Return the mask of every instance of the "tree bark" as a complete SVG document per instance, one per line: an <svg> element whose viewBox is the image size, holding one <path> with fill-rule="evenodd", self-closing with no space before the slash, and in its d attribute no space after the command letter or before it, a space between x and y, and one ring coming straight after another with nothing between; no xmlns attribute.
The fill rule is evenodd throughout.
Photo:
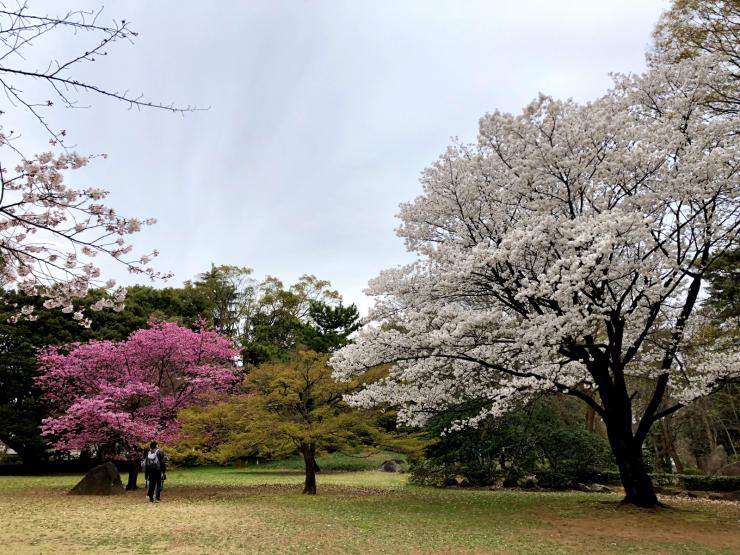
<svg viewBox="0 0 740 555"><path fill-rule="evenodd" d="M708 442L709 452L710 453L714 452L717 448L716 433L710 421L704 398L697 399L696 405L702 421Z"/></svg>
<svg viewBox="0 0 740 555"><path fill-rule="evenodd" d="M634 437L629 420L625 422L621 420L616 421L612 418L607 418L606 423L608 438L618 466L621 482L625 491L625 497L623 502L645 508L655 507L660 504L655 493L652 482L644 462L642 452L642 446Z"/></svg>
<svg viewBox="0 0 740 555"><path fill-rule="evenodd" d="M305 467L305 477L304 488L302 493L314 495L317 493L316 484L316 475L317 467L315 459L315 444L313 442L301 444L301 451L304 459Z"/></svg>
<svg viewBox="0 0 740 555"><path fill-rule="evenodd" d="M133 491L138 489L137 481L140 468L140 461L133 459L128 461L128 481L126 487L125 486L126 491Z"/></svg>
<svg viewBox="0 0 740 555"><path fill-rule="evenodd" d="M684 466L679 456L676 448L675 439L672 428L672 418L670 415L665 417L661 421L661 425L665 444L668 452L676 467L676 471L680 474L684 474Z"/></svg>
<svg viewBox="0 0 740 555"><path fill-rule="evenodd" d="M586 429L588 432L595 433L596 431L596 411L592 407L586 406L586 412L585 417L586 425Z"/></svg>

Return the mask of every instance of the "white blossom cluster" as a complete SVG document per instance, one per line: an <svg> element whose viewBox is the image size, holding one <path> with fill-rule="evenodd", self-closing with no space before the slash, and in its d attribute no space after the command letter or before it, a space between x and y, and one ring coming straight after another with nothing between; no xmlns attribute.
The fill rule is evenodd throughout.
<svg viewBox="0 0 740 555"><path fill-rule="evenodd" d="M4 287L14 287L28 295L41 295L45 297L44 307L61 309L83 325L90 325L83 308L74 304L92 287L115 288L115 281L102 279L100 270L91 260L100 253L109 255L126 265L131 272L155 277L161 275L148 265L157 252L134 259L129 257L133 247L126 242L126 236L140 231L142 227L156 223L153 219L124 218L103 204L107 192L97 188L77 189L69 187L64 180L64 172L81 168L88 164L89 159L74 153L53 154L49 151L30 160L24 159L10 176L5 167L0 167L1 188L0 193L0 281ZM122 311L126 290L119 288L90 306L94 310L109 308ZM31 305L21 307L14 318L36 319ZM0 147L13 148L0 133Z"/></svg>
<svg viewBox="0 0 740 555"><path fill-rule="evenodd" d="M666 395L682 403L705 393L726 378L740 375L737 343L707 348L688 374L681 366L687 327L696 315L703 273L722 252L738 245L740 204L738 121L711 110L711 100L725 74L716 70L717 60L706 54L672 64L656 64L644 75L616 78L615 87L599 100L584 105L540 96L518 116L496 112L481 117L477 144L454 144L422 175L423 195L401 206L399 234L419 259L411 265L386 271L370 283L368 291L377 301L355 342L339 351L332 359L336 378L347 379L380 364L392 365L387 378L369 385L350 400L360 406L390 403L400 407L400 421L420 425L437 411L472 399L482 401L485 408L468 425L508 410L514 403L551 390L591 399L604 410L621 395L628 398L630 377L667 380ZM659 414L657 402L649 417Z"/></svg>

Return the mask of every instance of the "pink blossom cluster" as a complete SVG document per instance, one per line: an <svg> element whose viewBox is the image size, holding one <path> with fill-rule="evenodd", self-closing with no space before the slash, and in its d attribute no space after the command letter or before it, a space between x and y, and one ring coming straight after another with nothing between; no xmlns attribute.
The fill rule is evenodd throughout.
<svg viewBox="0 0 740 555"><path fill-rule="evenodd" d="M239 380L240 374L234 363L238 354L231 341L212 331L202 329L195 331L168 322L152 322L149 328L136 331L123 342L97 341L45 348L38 355L40 373L36 381L53 409L54 416L44 419L42 427L43 434L51 439L54 447L60 450L86 449L109 450L114 446L127 451L154 438L164 441L172 440L179 428L177 416L180 409L202 403L209 392L229 390Z"/></svg>

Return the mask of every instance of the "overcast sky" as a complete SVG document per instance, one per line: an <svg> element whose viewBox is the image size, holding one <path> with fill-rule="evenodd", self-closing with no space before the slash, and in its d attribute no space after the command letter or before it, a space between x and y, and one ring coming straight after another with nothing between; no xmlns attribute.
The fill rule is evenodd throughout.
<svg viewBox="0 0 740 555"><path fill-rule="evenodd" d="M111 88L144 92L150 99L211 108L182 117L168 113L128 111L124 105L93 97L82 98L93 106L87 110L60 110L52 115L57 127L67 129L81 153L105 152L109 155L78 174L74 183L96 184L112 192L109 201L121 214L156 217L159 224L134 237L138 249L159 249L158 269L175 272L174 286L217 263L252 267L257 278L270 273L290 284L306 272L327 280L364 310L370 304L361 291L379 271L412 259L394 233L398 204L419 195L418 173L441 153L454 135L466 141L475 139L479 117L491 110L518 112L539 93L585 101L598 97L610 86L609 72L641 72L652 29L667 2L658 0L464 1L161 1L129 0L107 4L101 19L128 19L140 34L134 45L121 43L80 75ZM60 36L34 47L40 55L74 53L94 45L87 36ZM29 0L33 12L57 13L63 7L100 8L99 2ZM24 143L38 150L48 149L42 131L19 119ZM128 285L134 279L110 264L102 266Z"/></svg>

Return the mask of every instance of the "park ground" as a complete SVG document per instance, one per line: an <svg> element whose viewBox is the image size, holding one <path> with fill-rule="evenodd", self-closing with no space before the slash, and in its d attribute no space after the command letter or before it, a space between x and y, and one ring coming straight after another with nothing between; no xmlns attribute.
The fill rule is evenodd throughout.
<svg viewBox="0 0 740 555"><path fill-rule="evenodd" d="M319 479L319 496L300 495L301 471L292 464L267 465L232 468L209 467L169 471L162 504L148 504L142 490L111 497L82 497L65 495L81 476L0 476L0 553L26 554L101 553L443 553L667 553L740 553L740 504L723 501L667 499L670 509L641 510L620 506L617 494L424 488L409 485L405 474L390 474L372 470L335 472L327 462Z"/></svg>

